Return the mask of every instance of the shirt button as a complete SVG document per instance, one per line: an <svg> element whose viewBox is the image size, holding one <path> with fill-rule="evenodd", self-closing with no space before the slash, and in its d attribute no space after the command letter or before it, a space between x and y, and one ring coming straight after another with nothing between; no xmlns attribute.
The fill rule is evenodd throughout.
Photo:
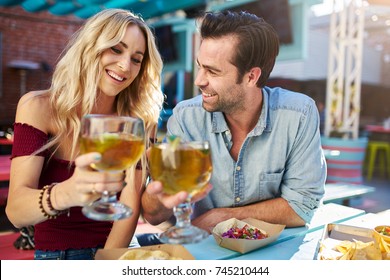
<svg viewBox="0 0 390 280"><path fill-rule="evenodd" d="M226 135L230 136L231 135L230 131L226 131Z"/></svg>
<svg viewBox="0 0 390 280"><path fill-rule="evenodd" d="M236 168L237 171L240 171L241 169L240 165L239 167L238 165Z"/></svg>
<svg viewBox="0 0 390 280"><path fill-rule="evenodd" d="M240 202L241 198L240 200L240 197L237 197L236 200L236 202Z"/></svg>

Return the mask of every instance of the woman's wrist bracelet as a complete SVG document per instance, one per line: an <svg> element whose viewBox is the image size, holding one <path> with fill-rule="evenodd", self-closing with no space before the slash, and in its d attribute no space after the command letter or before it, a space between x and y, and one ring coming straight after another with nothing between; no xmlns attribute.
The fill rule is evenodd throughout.
<svg viewBox="0 0 390 280"><path fill-rule="evenodd" d="M65 210L56 210L53 206L51 200L51 192L53 188L53 187L57 185L57 183L52 183L51 185L45 186L42 188L40 193L39 200L39 207L41 211L44 216L45 217L49 219L56 219L59 215L67 213L69 217L69 209ZM48 213L45 209L43 205L43 199L45 191L47 191L46 197L46 201L48 208L50 212L54 212L54 214Z"/></svg>

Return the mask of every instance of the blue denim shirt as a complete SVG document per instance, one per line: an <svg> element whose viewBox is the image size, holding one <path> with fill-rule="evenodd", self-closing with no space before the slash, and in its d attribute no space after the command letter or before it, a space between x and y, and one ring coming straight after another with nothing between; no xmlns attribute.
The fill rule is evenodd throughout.
<svg viewBox="0 0 390 280"><path fill-rule="evenodd" d="M213 172L211 182L213 188L208 196L194 205L193 218L213 208L220 207L238 207L278 197L284 198L298 215L304 220L309 223L323 196L326 176L326 164L321 148L319 126L319 114L314 101L306 95L279 88L272 88L264 87L263 92L263 102L262 111L256 126L247 136L240 150L237 162L232 158L229 152L232 145L232 137L222 112L210 113L203 109L201 95L181 102L175 107L167 125L168 135L173 134L182 137L185 141L206 140L210 142L213 166Z"/></svg>

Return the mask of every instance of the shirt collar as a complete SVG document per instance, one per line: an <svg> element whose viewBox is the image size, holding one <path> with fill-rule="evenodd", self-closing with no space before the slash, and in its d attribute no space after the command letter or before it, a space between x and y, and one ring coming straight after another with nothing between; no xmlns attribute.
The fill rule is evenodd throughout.
<svg viewBox="0 0 390 280"><path fill-rule="evenodd" d="M267 91L268 87L266 87L262 89L263 100L262 107L262 111L258 121L255 127L251 133L250 132L250 136L256 136L261 135L264 131L267 132L271 132L271 128L272 129L270 120L269 115L269 92Z"/></svg>
<svg viewBox="0 0 390 280"><path fill-rule="evenodd" d="M212 127L212 133L221 133L229 130L229 128L222 112L213 112L211 113Z"/></svg>

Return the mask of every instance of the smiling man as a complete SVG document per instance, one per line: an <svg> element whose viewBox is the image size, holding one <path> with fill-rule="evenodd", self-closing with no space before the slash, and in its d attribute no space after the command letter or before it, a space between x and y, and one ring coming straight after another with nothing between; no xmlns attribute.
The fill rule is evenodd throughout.
<svg viewBox="0 0 390 280"><path fill-rule="evenodd" d="M278 36L273 28L261 18L245 12L235 13L227 11L219 13L205 13L200 27L201 43L197 59L199 69L195 82L202 94L178 104L167 124L168 135L177 135L186 141L209 140L212 154L213 172L211 180L212 190L206 193L195 202L192 223L197 226L209 231L218 223L233 217L239 219L250 217L272 223L284 224L290 227L300 226L309 223L323 196L326 173L326 166L320 143L319 122L319 114L314 101L306 95L279 88L270 88L265 85L274 66L279 50ZM154 225L172 217L171 207L183 201L187 194L181 192L174 196L163 195L160 182L152 182L143 195L142 202L145 218Z"/></svg>

